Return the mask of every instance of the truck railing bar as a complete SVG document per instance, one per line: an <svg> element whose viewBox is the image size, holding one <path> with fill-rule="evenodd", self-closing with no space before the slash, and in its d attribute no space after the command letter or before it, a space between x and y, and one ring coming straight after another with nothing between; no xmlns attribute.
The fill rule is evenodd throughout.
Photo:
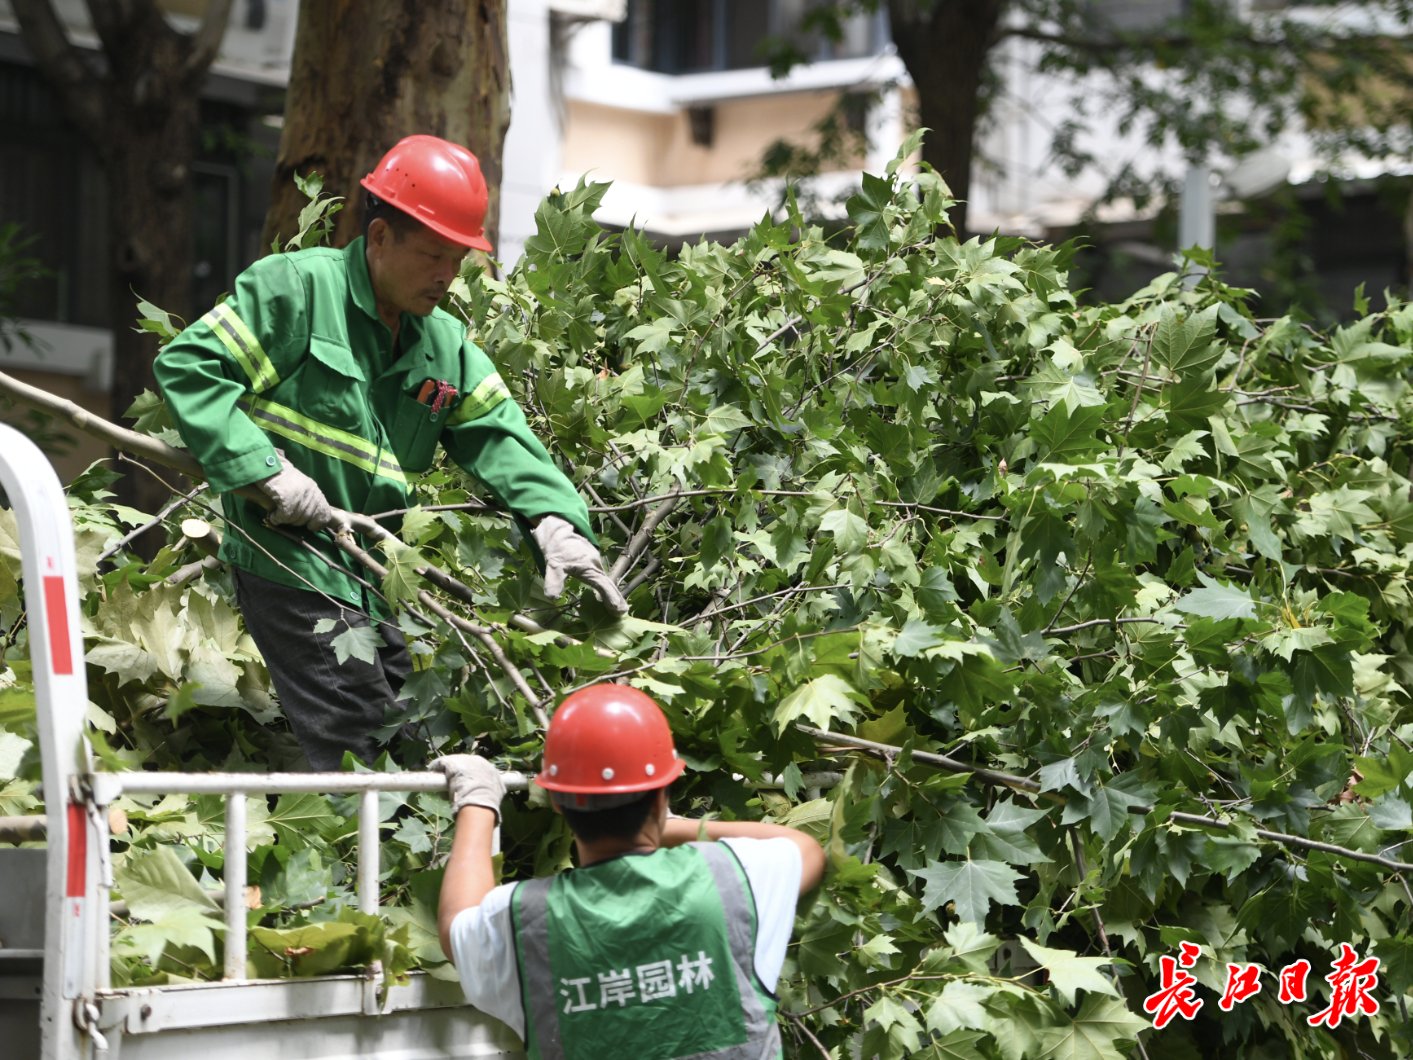
<svg viewBox="0 0 1413 1060"><path fill-rule="evenodd" d="M105 808L123 794L215 794L225 798L224 930L223 980L234 982L245 981L248 948L246 899L248 796L294 793L359 794L355 881L358 911L371 915L378 914L381 844L378 797L385 792L445 792L446 776L435 772L373 773L199 773L128 771L91 773L84 778L95 808ZM842 774L835 772L803 773L800 780L812 797L840 782ZM368 970L365 1009L374 1015L382 976L379 961ZM501 775L507 790L525 790L530 780L524 773L506 772ZM110 907L111 872L103 872L97 909ZM104 986L108 985L106 930L99 939L100 973ZM759 782L737 778L749 786L761 789L781 787L781 780L767 773Z"/></svg>
<svg viewBox="0 0 1413 1060"><path fill-rule="evenodd" d="M95 800L102 805L109 804L121 794L229 794L238 792L246 794L401 792L446 792L446 776L432 772L383 773L196 773L129 771L89 774L86 778ZM507 772L501 774L507 790L524 790L529 779L522 773Z"/></svg>
<svg viewBox="0 0 1413 1060"><path fill-rule="evenodd" d="M380 773L195 773L128 771L88 774L85 779L94 807L105 808L123 794L216 794L225 798L224 933L223 981L244 982L248 949L246 900L248 796L293 793L359 794L355 879L358 911L374 915L378 913L381 848L378 796L385 792L446 792L446 775L432 772ZM369 971L364 1008L370 1014L376 1014L382 975L379 961ZM507 772L501 775L507 790L524 790L529 780L523 773ZM110 908L111 879L106 871L100 883L97 908ZM98 940L102 959L99 971L104 987L109 984L104 930Z"/></svg>

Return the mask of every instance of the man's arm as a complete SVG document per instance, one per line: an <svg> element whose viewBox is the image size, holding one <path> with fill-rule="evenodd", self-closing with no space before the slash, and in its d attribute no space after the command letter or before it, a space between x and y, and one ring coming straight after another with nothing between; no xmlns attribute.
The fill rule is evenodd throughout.
<svg viewBox="0 0 1413 1060"><path fill-rule="evenodd" d="M154 373L173 420L191 452L200 463L214 491L224 492L268 478L283 469L273 443L238 404L244 395L269 391L292 367L290 352L308 332L303 289L292 267L278 255L250 267L237 278L231 298L189 326L160 352L154 363Z"/></svg>
<svg viewBox="0 0 1413 1060"><path fill-rule="evenodd" d="M734 838L768 839L777 838L789 839L799 850L802 862L800 894L804 895L818 886L822 879L825 866L825 857L822 847L813 837L798 829L772 823L739 821L695 820L672 816L667 820L662 837L662 846L673 847L697 840L703 825L707 839L714 840Z"/></svg>
<svg viewBox="0 0 1413 1060"><path fill-rule="evenodd" d="M495 499L515 515L545 574L545 595L557 599L567 574L584 581L610 610L622 614L629 606L605 569L583 499L531 430L521 410L485 355L469 341L464 348L468 378L479 379L453 412L441 440L452 460L479 480Z"/></svg>
<svg viewBox="0 0 1413 1060"><path fill-rule="evenodd" d="M473 754L456 754L439 757L431 763L431 769L445 774L455 822L453 842L439 897L438 922L440 944L447 958L454 960L451 938L452 925L460 911L478 906L495 886L492 852L494 831L499 821L499 808L504 795L503 779L491 763Z"/></svg>
<svg viewBox="0 0 1413 1060"><path fill-rule="evenodd" d="M454 960L450 937L452 924L462 910L479 906L495 885L492 857L492 840L497 821L497 813L484 807L471 805L463 808L457 813L452 847L441 888L438 911L438 925L441 948L448 959Z"/></svg>

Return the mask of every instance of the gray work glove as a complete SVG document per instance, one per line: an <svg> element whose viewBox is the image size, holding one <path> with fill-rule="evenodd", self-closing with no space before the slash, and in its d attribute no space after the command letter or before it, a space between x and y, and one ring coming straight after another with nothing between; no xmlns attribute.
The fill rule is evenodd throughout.
<svg viewBox="0 0 1413 1060"><path fill-rule="evenodd" d="M474 754L454 754L439 757L430 763L430 770L446 774L448 791L454 815L466 806L476 806L488 809L495 813L498 823L500 816L499 808L505 792L502 776L490 762Z"/></svg>
<svg viewBox="0 0 1413 1060"><path fill-rule="evenodd" d="M329 503L316 481L289 463L282 450L276 450L283 465L280 471L255 485L275 503L267 519L273 525L304 526L316 531L331 527L340 530L346 528L346 522Z"/></svg>
<svg viewBox="0 0 1413 1060"><path fill-rule="evenodd" d="M604 605L617 614L628 612L627 601L611 577L605 570L601 554L593 544L577 532L569 522L558 516L546 515L531 531L545 559L544 592L551 599L559 598L563 590L566 575L573 575L590 586Z"/></svg>

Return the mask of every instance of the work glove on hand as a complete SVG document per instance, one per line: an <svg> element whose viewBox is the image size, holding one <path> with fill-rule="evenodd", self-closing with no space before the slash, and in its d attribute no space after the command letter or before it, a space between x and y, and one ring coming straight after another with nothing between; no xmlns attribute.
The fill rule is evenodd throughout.
<svg viewBox="0 0 1413 1060"><path fill-rule="evenodd" d="M331 506L317 483L310 477L288 462L282 450L276 450L284 466L276 474L255 484L275 503L267 519L271 524L302 526L317 531L333 526L336 530L346 529L346 522Z"/></svg>
<svg viewBox="0 0 1413 1060"><path fill-rule="evenodd" d="M563 591L566 575L573 575L591 587L604 605L617 614L625 614L628 609L627 601L611 577L605 570L601 554L593 544L577 532L573 526L561 517L548 514L531 531L545 559L544 592L552 599L558 598Z"/></svg>
<svg viewBox="0 0 1413 1060"><path fill-rule="evenodd" d="M504 795L504 784L500 774L491 763L474 754L453 754L439 757L430 763L430 770L446 774L448 791L454 815L466 806L475 806L492 810L499 823L501 801Z"/></svg>

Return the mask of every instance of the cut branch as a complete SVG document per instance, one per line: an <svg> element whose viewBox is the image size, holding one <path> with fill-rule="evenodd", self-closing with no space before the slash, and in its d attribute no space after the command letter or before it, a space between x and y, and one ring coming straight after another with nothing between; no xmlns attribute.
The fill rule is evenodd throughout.
<svg viewBox="0 0 1413 1060"><path fill-rule="evenodd" d="M913 760L956 774L969 774L990 785L1007 787L1040 796L1061 806L1069 801L1061 792L1042 791L1039 783L1024 777L975 766L946 756L928 752L910 751ZM1413 864L1296 835L1257 828L1253 831L1257 837L1286 846L1328 853L1344 858L1377 865L1395 872L1413 872ZM836 744L873 754L891 763L903 754L904 748L801 725L798 729L822 744ZM1180 812L1170 812L1168 820L1197 827L1230 830L1235 823L1212 817ZM1129 807L1130 814L1145 816L1154 812L1154 806L1137 804Z"/></svg>

